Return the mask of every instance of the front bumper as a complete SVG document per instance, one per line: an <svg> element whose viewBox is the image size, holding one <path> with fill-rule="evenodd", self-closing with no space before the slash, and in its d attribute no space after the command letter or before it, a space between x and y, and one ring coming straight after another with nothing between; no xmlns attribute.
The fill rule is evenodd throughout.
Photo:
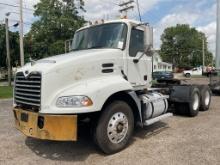
<svg viewBox="0 0 220 165"><path fill-rule="evenodd" d="M76 141L77 139L77 115L48 115L40 114L35 112L25 111L24 110L15 108L13 111L14 111L15 121L16 128L22 132L26 136L35 138L40 139L52 140L59 141Z"/></svg>

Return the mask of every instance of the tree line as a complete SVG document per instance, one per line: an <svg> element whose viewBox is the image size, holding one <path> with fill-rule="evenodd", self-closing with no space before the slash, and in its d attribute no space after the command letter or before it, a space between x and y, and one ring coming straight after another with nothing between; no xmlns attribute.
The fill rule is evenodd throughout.
<svg viewBox="0 0 220 165"><path fill-rule="evenodd" d="M213 61L213 57L212 53L208 50L208 45L207 38L204 33L200 32L193 27L188 26L190 25L184 24L177 24L177 25L173 27L169 27L164 30L164 32L161 37L162 45L161 44L160 54L163 60L171 63L175 66L180 67L192 67L201 66L203 63L203 50L204 48L205 60L205 65L212 65Z"/></svg>

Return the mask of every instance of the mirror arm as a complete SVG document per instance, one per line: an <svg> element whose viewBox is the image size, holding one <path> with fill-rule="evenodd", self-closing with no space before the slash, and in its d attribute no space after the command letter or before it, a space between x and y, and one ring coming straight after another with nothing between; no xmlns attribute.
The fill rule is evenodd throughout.
<svg viewBox="0 0 220 165"><path fill-rule="evenodd" d="M143 54L137 59L133 59L134 64L135 63L138 63L141 58L145 55L145 52L143 52Z"/></svg>
<svg viewBox="0 0 220 165"><path fill-rule="evenodd" d="M149 52L151 55L151 49L150 51L151 47L152 46L148 46L143 53L138 59L133 59L134 64L135 63L138 63L141 58L146 54L146 56Z"/></svg>

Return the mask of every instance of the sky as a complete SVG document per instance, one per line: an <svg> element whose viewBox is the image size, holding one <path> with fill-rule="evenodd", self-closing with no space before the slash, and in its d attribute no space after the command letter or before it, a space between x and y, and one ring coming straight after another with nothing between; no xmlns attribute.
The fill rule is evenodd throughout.
<svg viewBox="0 0 220 165"><path fill-rule="evenodd" d="M159 49L161 43L160 38L161 34L163 33L164 29L170 26L174 26L177 24L188 24L192 27L195 27L196 29L205 33L207 37L208 41L208 47L211 52L215 55L216 25L216 0L139 0L139 4L141 13L142 21L150 23L154 28L154 45L155 49ZM119 12L120 7L117 5L124 1L129 1L127 0L84 0L86 12L81 14L88 20L92 21L104 19L106 20L119 18L120 15ZM9 22L10 30L16 31L19 27L15 28L13 26L19 18L18 11L19 13L19 8L5 5L1 3L6 3L12 5L19 6L19 0L9 0L11 1L0 0L0 23L4 21L5 13L10 12L14 12L9 17ZM38 19L33 16L33 6L40 0L23 0L24 13L24 31L28 32L31 26L31 23ZM136 3L134 3L134 9L129 11L128 17L132 19L139 19L138 14Z"/></svg>

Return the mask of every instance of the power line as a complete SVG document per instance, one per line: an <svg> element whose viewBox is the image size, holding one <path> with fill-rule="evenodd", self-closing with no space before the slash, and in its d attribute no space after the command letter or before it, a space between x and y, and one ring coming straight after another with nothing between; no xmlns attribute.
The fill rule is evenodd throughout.
<svg viewBox="0 0 220 165"><path fill-rule="evenodd" d="M129 0L131 1L124 2L118 5L121 7L123 7L129 5L135 1L133 0Z"/></svg>
<svg viewBox="0 0 220 165"><path fill-rule="evenodd" d="M119 3L111 2L113 1L109 1L103 0L105 1L102 0L102 2L112 4L118 6L119 6Z"/></svg>
<svg viewBox="0 0 220 165"><path fill-rule="evenodd" d="M21 22L19 20L11 19L9 19L9 21L16 22ZM24 22L22 23L31 25L33 23L29 22Z"/></svg>
<svg viewBox="0 0 220 165"><path fill-rule="evenodd" d="M5 3L0 2L0 5L8 6L17 8L21 6L11 4ZM28 8L24 7L26 8L23 7L24 10L36 11L34 9Z"/></svg>

